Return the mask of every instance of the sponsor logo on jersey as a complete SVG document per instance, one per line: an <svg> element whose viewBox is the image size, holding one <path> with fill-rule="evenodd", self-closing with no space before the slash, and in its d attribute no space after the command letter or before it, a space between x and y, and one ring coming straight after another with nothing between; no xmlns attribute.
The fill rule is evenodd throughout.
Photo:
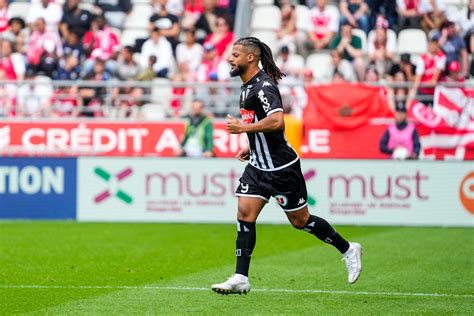
<svg viewBox="0 0 474 316"><path fill-rule="evenodd" d="M255 116L255 112L250 110L242 109L241 107L240 111L243 123L246 124L251 124L253 121Z"/></svg>
<svg viewBox="0 0 474 316"><path fill-rule="evenodd" d="M286 206L288 203L288 198L286 196L282 195L275 195L275 198L279 205L280 204L282 206Z"/></svg>
<svg viewBox="0 0 474 316"><path fill-rule="evenodd" d="M268 100L263 91L264 90L260 90L258 93L258 97L260 100L262 104L264 111L267 112L270 110L270 105Z"/></svg>
<svg viewBox="0 0 474 316"><path fill-rule="evenodd" d="M263 86L263 87L268 86L272 86L268 81L264 81Z"/></svg>

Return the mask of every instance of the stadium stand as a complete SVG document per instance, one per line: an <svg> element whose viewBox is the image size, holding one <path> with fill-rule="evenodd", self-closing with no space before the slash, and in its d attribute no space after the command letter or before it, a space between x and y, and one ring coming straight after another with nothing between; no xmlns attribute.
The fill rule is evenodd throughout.
<svg viewBox="0 0 474 316"><path fill-rule="evenodd" d="M162 73L147 73L148 62L141 59L141 46L150 36L150 17L161 9L155 2L148 0L134 0L122 28L105 27L120 41L117 46L111 46L107 44L110 39L104 38L102 30L92 25L90 36L97 38L92 47L84 41L84 37L73 28L64 33L60 28L59 35L62 43L53 43L50 30L42 35L36 35L37 51L41 56L34 66L27 59L27 48L32 39L33 25L26 24L30 3L26 1L15 1L8 4L6 10L10 22L0 33L1 41L10 42L13 49L10 55L5 53L0 71L9 88L1 89L2 99L11 100L8 110L6 105L0 112L4 116L15 116L15 93L24 79L39 76L48 76L55 91L71 85L58 80L57 72L61 69L62 78L76 78L74 85L80 87L89 87L95 59L105 59L105 71L103 79L94 81L98 91L102 91L99 98L90 98L78 92L77 99L87 113L92 107L87 106L90 102L104 106L113 107L125 99L148 114L162 111L162 117L175 116L176 112L169 109L171 103L185 96L175 92L177 83L184 80L190 87L186 91L186 97L197 95L199 89L192 88L192 83L198 80L197 70L173 60ZM256 0L241 5L235 0L217 0L208 8L199 5L200 1L169 0L170 7L177 16L180 27L179 41L185 41L184 30L194 29L198 45L215 45L210 35L217 30L211 20L199 19L202 15L229 16L234 19L238 11L241 16L250 15L250 23L239 27L233 37L253 35L269 44L276 58L282 46L288 46L291 53L304 61L301 69L292 84L303 85L305 70L311 70L314 82L328 82L327 72L331 70L331 50L306 51L307 34L310 24L310 9L316 5L316 1ZM391 65L397 65L401 54L408 53L414 63L428 48L427 34L419 28L398 30L395 23L395 27L386 29L387 39L386 47L396 47L394 53L383 66L377 65L379 84L392 85L390 71ZM472 43L474 13L467 0L442 0L446 8L444 17L457 24L457 32L465 41L470 72L462 74L468 85L473 75ZM127 77L127 85L137 89L114 89L111 82L118 82L117 66L121 60L120 47L131 46L134 50L133 59L138 62L134 71L146 76L138 77ZM208 76L205 83L221 84L229 90L229 100L238 100L238 86L227 78L214 76L218 64L224 64L229 52L228 47L219 48L222 55L206 67ZM368 34L354 26L353 33L362 40L362 50L367 69L374 67L368 59L368 45L374 41L375 35L374 27L389 27L385 16L379 15ZM293 5L296 17L294 33L282 39L277 36L277 32L283 24L280 8L284 4ZM95 14L99 13L94 1L79 1L79 8ZM326 10L339 12L338 1L328 1ZM168 37L164 24L173 22L171 17L160 22L161 34ZM154 68L163 61L158 55ZM142 78L158 78L152 83ZM63 6L66 1L55 1L58 5ZM51 45L57 46L53 55ZM464 62L463 57L459 56L462 67ZM105 116L114 111L103 111ZM240 13L239 7L248 11ZM70 75L78 72L80 77Z"/></svg>

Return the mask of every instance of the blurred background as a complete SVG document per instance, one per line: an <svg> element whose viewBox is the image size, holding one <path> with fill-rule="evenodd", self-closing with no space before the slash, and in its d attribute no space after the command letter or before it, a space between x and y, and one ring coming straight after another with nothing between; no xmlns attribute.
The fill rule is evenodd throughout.
<svg viewBox="0 0 474 316"><path fill-rule="evenodd" d="M323 209L338 223L372 223L456 225L473 225L474 93L474 1L462 0L252 0L224 0L6 1L0 0L0 214L3 218L81 218L95 220L233 221L233 212L216 217L214 212L234 208L233 191L244 166L230 159L246 144L246 135L230 135L226 130L224 117L229 114L239 117L240 78L230 78L227 60L234 41L243 36L256 36L271 47L277 64L286 75L279 84L284 108L288 140L301 156L314 206ZM443 212L449 209L459 210L459 217L451 223ZM434 207L442 213L438 219L425 218ZM123 217L107 214L112 209L124 210ZM268 215L268 222L283 221L278 215ZM186 217L197 210L204 211L202 216ZM399 214L392 220L382 220L393 213ZM415 210L422 213L416 219L411 218ZM449 190L444 189L445 183L453 183ZM128 208L142 211L131 214Z"/></svg>

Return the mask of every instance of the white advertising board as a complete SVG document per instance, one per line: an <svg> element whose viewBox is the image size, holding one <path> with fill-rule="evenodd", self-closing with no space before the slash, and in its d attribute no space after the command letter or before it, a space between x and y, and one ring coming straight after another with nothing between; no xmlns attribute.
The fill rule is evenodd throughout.
<svg viewBox="0 0 474 316"><path fill-rule="evenodd" d="M80 158L78 165L79 184L78 195L78 221L156 221L179 222L235 222L237 207L237 199L234 195L241 174L246 165L234 159L152 158ZM278 208L275 201L270 201L273 206L262 214L262 221L274 223L284 222L287 218Z"/></svg>
<svg viewBox="0 0 474 316"><path fill-rule="evenodd" d="M312 213L323 217L335 224L380 225L407 225L474 226L474 164L470 162L424 161L411 161L321 160L302 160L302 169L308 187L308 202ZM107 158L85 157L78 160L78 205L77 218L81 221L153 221L176 222L234 222L238 203L234 193L245 164L232 159L136 158ZM273 198L260 215L259 222L274 223L287 223L286 217Z"/></svg>

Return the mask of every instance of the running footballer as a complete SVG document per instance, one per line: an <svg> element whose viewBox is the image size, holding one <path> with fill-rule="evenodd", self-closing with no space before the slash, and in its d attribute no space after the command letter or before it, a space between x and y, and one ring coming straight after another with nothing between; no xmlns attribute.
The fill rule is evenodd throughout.
<svg viewBox="0 0 474 316"><path fill-rule="evenodd" d="M240 110L242 121L228 115L227 129L232 134L247 133L249 146L241 150L236 157L242 161L249 161L241 178L236 193L238 198L236 256L236 271L226 282L212 285L212 290L221 294L247 293L251 288L248 278L250 261L256 242L256 221L260 212L271 197L275 198L294 227L314 235L319 239L335 247L342 255L348 271L348 283L354 283L361 273L361 259L362 249L360 244L348 242L336 232L334 228L325 220L309 213L307 202L307 194L306 185L302 174L298 155L285 139L282 100L276 83L283 75L274 62L270 48L254 36L238 39L234 44L229 61L231 68L231 77L240 76L242 83L240 99ZM263 69L258 68L261 61Z"/></svg>

